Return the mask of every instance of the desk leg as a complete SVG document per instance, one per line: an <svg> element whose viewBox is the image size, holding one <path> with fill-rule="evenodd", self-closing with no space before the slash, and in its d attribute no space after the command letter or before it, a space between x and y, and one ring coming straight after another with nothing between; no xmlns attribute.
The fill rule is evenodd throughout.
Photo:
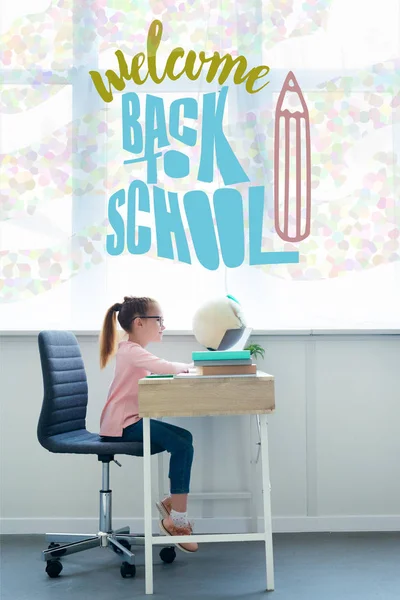
<svg viewBox="0 0 400 600"><path fill-rule="evenodd" d="M157 456L158 460L158 499L160 500L164 498L167 493L166 492L165 487L164 464L164 452L160 452ZM157 420L162 421L162 417Z"/></svg>
<svg viewBox="0 0 400 600"><path fill-rule="evenodd" d="M258 452L261 452L261 449L257 449L257 456L254 448L260 448L254 443L253 428L254 421L257 425L258 415L249 415L249 429L250 451L250 479L251 501L251 533L258 533L258 507L257 496L256 496L259 484L258 461Z"/></svg>
<svg viewBox="0 0 400 600"><path fill-rule="evenodd" d="M265 537L266 564L267 578L267 590L270 591L274 590L274 575L273 552L272 526L271 509L271 499L270 480L269 463L268 440L268 423L266 414L260 415L261 437L262 476L263 496L264 527Z"/></svg>
<svg viewBox="0 0 400 600"><path fill-rule="evenodd" d="M144 416L143 421L143 432L144 454L144 497L145 547L145 594L153 594L153 577L152 546L152 509L151 486L151 464L150 441L150 418Z"/></svg>

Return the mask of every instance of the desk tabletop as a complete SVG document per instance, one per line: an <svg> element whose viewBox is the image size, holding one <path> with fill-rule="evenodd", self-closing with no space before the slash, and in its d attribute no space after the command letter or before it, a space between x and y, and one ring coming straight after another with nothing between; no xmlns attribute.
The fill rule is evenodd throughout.
<svg viewBox="0 0 400 600"><path fill-rule="evenodd" d="M144 378L139 381L139 417L229 415L254 414L271 413L275 408L274 377L259 370L255 376L229 376L207 377L203 376L195 377L189 373L187 377L181 376L170 378Z"/></svg>

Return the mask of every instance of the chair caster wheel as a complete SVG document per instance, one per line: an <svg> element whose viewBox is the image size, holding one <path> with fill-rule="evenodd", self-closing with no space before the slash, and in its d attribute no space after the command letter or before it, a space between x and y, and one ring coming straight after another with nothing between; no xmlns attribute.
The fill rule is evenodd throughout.
<svg viewBox="0 0 400 600"><path fill-rule="evenodd" d="M170 564L171 563L175 560L176 556L176 554L175 547L165 547L160 551L159 555L161 559L164 563Z"/></svg>
<svg viewBox="0 0 400 600"><path fill-rule="evenodd" d="M129 550L131 550L131 544L126 540L119 540L119 543ZM123 552L118 548L112 544L112 548L115 553L119 555L123 554Z"/></svg>
<svg viewBox="0 0 400 600"><path fill-rule="evenodd" d="M47 565L45 570L49 577L51 578L55 578L59 576L63 568L63 567L62 563L58 560L47 561Z"/></svg>
<svg viewBox="0 0 400 600"><path fill-rule="evenodd" d="M136 566L130 564L126 562L123 562L120 569L121 576L124 578L133 577L131 578L135 577L136 573Z"/></svg>

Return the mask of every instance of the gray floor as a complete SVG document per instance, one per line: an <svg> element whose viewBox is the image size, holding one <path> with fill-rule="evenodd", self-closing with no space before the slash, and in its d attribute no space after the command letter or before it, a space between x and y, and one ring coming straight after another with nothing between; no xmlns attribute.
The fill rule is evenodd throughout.
<svg viewBox="0 0 400 600"><path fill-rule="evenodd" d="M383 533L329 534L274 534L275 592L265 593L265 568L263 544L259 542L249 543L201 544L198 553L191 556L178 551L174 564L166 565L158 558L158 549L154 547L154 598L196 600L221 598L287 600L400 600L400 533ZM86 600L91 597L100 600L125 600L150 598L144 594L144 562L143 549L138 547L136 560L137 572L135 579L123 579L119 572L120 558L108 550L96 549L67 557L64 561L64 570L58 579L50 579L44 572L45 563L40 560L40 553L43 548L43 536L1 536L0 600L72 600Z"/></svg>

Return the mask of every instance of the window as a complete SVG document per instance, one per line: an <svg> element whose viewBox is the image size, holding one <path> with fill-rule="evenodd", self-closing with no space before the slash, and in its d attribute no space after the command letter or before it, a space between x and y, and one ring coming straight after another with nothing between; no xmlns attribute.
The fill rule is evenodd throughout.
<svg viewBox="0 0 400 600"><path fill-rule="evenodd" d="M72 46L68 37L68 25L60 27L60 23L67 23L72 14L72 0L54 5L50 11L50 2L36 0L22 1L0 7L1 54L0 115L0 143L1 167L0 182L0 330L27 330L56 326L60 319L69 319L71 300L71 243L73 212L72 164L71 157L73 149L72 132L73 95L64 73L72 66ZM56 69L58 74L50 74L50 69Z"/></svg>
<svg viewBox="0 0 400 600"><path fill-rule="evenodd" d="M357 0L307 3L295 0L291 3L231 2L228 7L218 0L206 6L197 0L176 6L144 2L134 9L123 2L75 3L71 0L23 0L0 7L2 73L0 112L1 195L0 220L0 326L1 330L58 328L99 330L106 308L127 294L156 296L163 306L168 330L190 330L193 310L211 295L230 293L239 299L254 329L311 329L400 328L399 167L400 150L398 78L399 69L400 7L396 0L382 0L377 6ZM191 249L192 265L167 259L157 258L155 247L146 255L109 256L105 251L108 199L120 188L127 190L133 177L146 181L146 164L124 165L128 157L122 146L120 92L109 105L101 101L88 76L89 70L117 69L116 50L121 49L128 60L146 47L147 29L156 17L163 22L164 32L157 59L160 72L170 51L177 46L198 51L244 54L251 65L270 65L269 84L258 94L248 94L242 86L230 85L223 129L251 183L238 185L245 205L249 186L265 185L265 200L262 251L299 251L299 264L248 266L248 251L241 267L205 270ZM274 124L276 103L288 71L295 73L310 114L312 207L311 236L298 243L285 242L276 234L274 218ZM138 91L142 107L146 93L162 95L166 106L179 97L200 97L219 88L200 79L192 82L181 80L136 88L128 81L125 91ZM159 171L159 187L178 193L179 203L188 189L202 189L210 195L223 184L216 169L213 184L201 185L193 172L183 180L172 180ZM140 213L140 225L154 227L152 216ZM199 146L184 149L196 162ZM170 147L180 149L178 141Z"/></svg>

